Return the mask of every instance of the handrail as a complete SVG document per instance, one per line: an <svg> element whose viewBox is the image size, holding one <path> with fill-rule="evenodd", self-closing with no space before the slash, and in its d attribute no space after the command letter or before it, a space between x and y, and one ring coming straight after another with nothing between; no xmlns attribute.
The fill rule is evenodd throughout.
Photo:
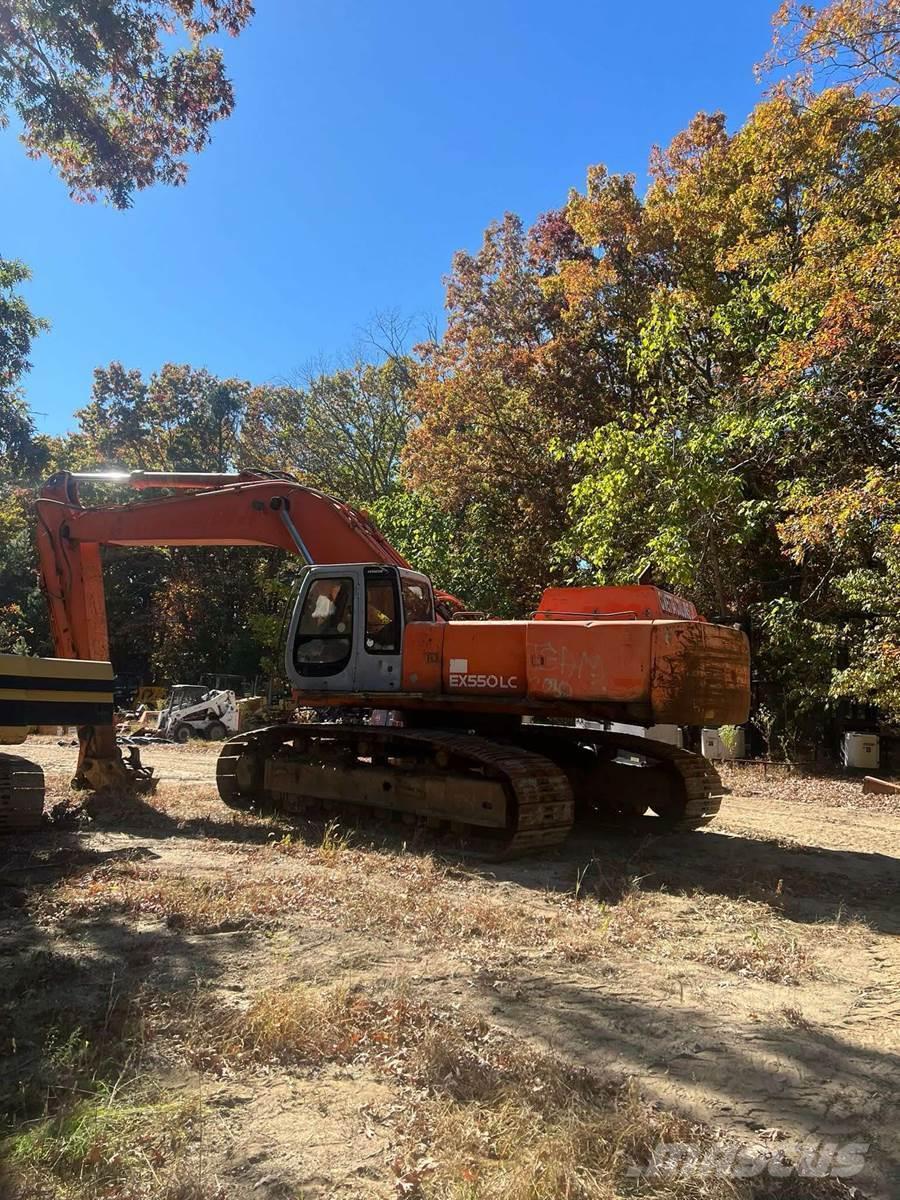
<svg viewBox="0 0 900 1200"><path fill-rule="evenodd" d="M531 613L531 619L562 617L574 619L606 620L619 619L625 619L638 620L636 610L626 610L619 612L608 613L586 612L574 612L566 610L552 610L538 609Z"/></svg>

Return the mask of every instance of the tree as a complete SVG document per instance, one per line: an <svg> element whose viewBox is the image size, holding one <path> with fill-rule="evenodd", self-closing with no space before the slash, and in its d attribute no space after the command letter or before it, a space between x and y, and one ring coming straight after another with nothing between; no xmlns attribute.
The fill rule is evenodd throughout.
<svg viewBox="0 0 900 1200"><path fill-rule="evenodd" d="M237 646L245 647L239 670L264 652L250 625L266 594L262 584L281 559L279 553L240 548L109 548L105 553L106 587L112 658L118 670L133 672L145 679L162 678L196 681L204 671L227 670L235 664ZM227 472L239 465L239 438L249 385L239 380L218 378L205 370L179 364L165 364L148 378L115 362L95 371L90 402L77 412L78 430L56 447L61 467ZM129 489L104 487L84 495L97 504L132 502L138 497Z"/></svg>
<svg viewBox="0 0 900 1200"><path fill-rule="evenodd" d="M37 582L33 521L29 488L8 478L0 478L0 653L25 653L31 650L51 653L47 633L46 606Z"/></svg>
<svg viewBox="0 0 900 1200"><path fill-rule="evenodd" d="M186 155L207 145L212 123L230 114L234 99L219 50L202 47L202 38L223 29L236 36L253 14L250 0L71 0L50 5L43 0L0 0L0 128L8 124L11 109L24 124L23 140L30 156L48 155L78 200L91 200L102 193L118 208L128 207L134 191L157 181L180 184L187 174ZM224 469L234 445L241 403L232 382L214 381L209 374L171 366L148 385L116 364L98 373L93 400L83 414L83 432L70 439L37 438L19 383L28 366L32 340L47 324L32 314L16 288L30 277L23 263L0 259L0 620L0 649L50 651L45 609L36 585L36 567L25 479L35 484L53 455L61 466L110 461L149 466L198 461L212 449L216 469ZM152 604L160 577L161 552L120 553L111 598L116 662L122 668L136 662L146 669L151 632L160 646L164 631L152 623ZM170 50L170 40L178 28L190 38L190 47Z"/></svg>
<svg viewBox="0 0 900 1200"><path fill-rule="evenodd" d="M568 310L556 274L565 261L572 275L591 269L590 254L562 213L550 213L527 232L512 213L488 228L477 254L457 253L447 285L448 322L444 336L422 347L423 359L413 396L417 418L403 456L406 486L420 491L452 517L459 529L482 525L484 561L497 570L493 609L512 600L512 612L533 609L542 584L568 575L574 564L558 562L554 548L563 531L573 475L570 462L553 451L558 442L567 445L590 429L602 413L622 402L619 390L623 369L617 348L597 332L601 321L592 313ZM478 542L471 541L470 550L479 554Z"/></svg>
<svg viewBox="0 0 900 1200"><path fill-rule="evenodd" d="M517 603L516 589L504 590L511 544L498 537L493 525L493 511L485 505L470 505L462 515L447 511L424 491L413 491L397 486L373 504L371 513L387 538L416 569L428 575L437 587L462 599L467 608L493 613L514 611Z"/></svg>
<svg viewBox="0 0 900 1200"><path fill-rule="evenodd" d="M399 356L381 364L355 364L352 368L310 376L304 387L253 387L241 380L222 380L201 369L168 363L148 377L117 362L96 370L90 402L77 412L80 427L57 448L62 464L84 468L215 471L252 467L285 471L356 503L371 504L391 490L410 415L408 395L414 368L410 359ZM278 658L272 645L293 576L293 564L277 551L240 548L110 549L105 553L112 654L117 666L148 677L194 679L207 669L256 673L261 664ZM103 504L135 501L131 491L105 488L90 499Z"/></svg>
<svg viewBox="0 0 900 1200"><path fill-rule="evenodd" d="M37 437L21 387L21 379L30 367L32 341L48 324L32 313L18 289L30 276L21 262L0 259L0 652L24 652L41 642L45 618L43 600L37 588L33 539L28 502L27 481L42 469L47 457L46 441Z"/></svg>
<svg viewBox="0 0 900 1200"><path fill-rule="evenodd" d="M808 91L817 77L830 83L846 82L873 92L879 101L889 105L895 104L900 96L900 0L833 0L820 8L800 0L784 0L773 19L774 29L773 48L760 66L760 72L784 68L793 71L792 84L800 92Z"/></svg>
<svg viewBox="0 0 900 1200"><path fill-rule="evenodd" d="M716 539L728 546L728 530L751 503L777 500L773 488L805 470L846 472L887 450L894 376L887 369L897 328L886 285L897 269L892 241L898 215L891 187L898 147L896 123L875 113L869 101L831 90L802 109L781 95L759 106L744 128L728 138L720 118L700 118L664 153L654 155L654 183L633 223L632 253L658 263L644 316L638 318L632 357L641 386L643 453L650 465L640 482L635 461L628 487L649 496L647 533L660 528L651 493L670 465L689 504L670 513L692 545L690 559L715 569L698 545L708 540L707 512L724 499ZM622 239L618 222L611 223L605 185L572 200L572 218L605 261L608 246ZM578 451L584 459L609 453L611 471L620 471L622 426L599 431ZM711 486L704 501L702 479L690 483L696 468ZM741 479L737 494L726 485L736 469Z"/></svg>
<svg viewBox="0 0 900 1200"><path fill-rule="evenodd" d="M22 262L0 258L0 479L19 473L39 453L34 438L34 428L21 387L22 376L30 369L30 351L34 339L49 323L33 314L18 290L19 286L30 279L30 273Z"/></svg>
<svg viewBox="0 0 900 1200"><path fill-rule="evenodd" d="M412 418L410 392L415 373L413 361L404 355L376 365L357 361L352 366L331 372L308 372L296 386L254 388L248 395L241 440L242 461L245 465L295 473L301 480L355 504L371 504L388 491L394 482Z"/></svg>
<svg viewBox="0 0 900 1200"><path fill-rule="evenodd" d="M843 665L831 675L830 694L836 698L849 697L878 705L892 720L900 719L900 613L896 602L900 586L900 476L895 469L869 468L861 479L849 485L810 495L794 494L790 512L780 526L782 540L793 561L817 576L819 587L835 596L835 605L842 607L845 649Z"/></svg>
<svg viewBox="0 0 900 1200"><path fill-rule="evenodd" d="M205 37L222 31L237 36L254 13L250 0L58 0L0 0L0 125L7 125L10 108L24 125L22 140L30 157L48 156L77 200L92 200L101 194L119 209L131 205L134 192L157 182L182 184L187 175L186 155L202 150L209 142L211 126L231 113L235 101L220 49L202 45ZM173 37L180 35L189 45L171 49Z"/></svg>
<svg viewBox="0 0 900 1200"><path fill-rule="evenodd" d="M631 358L641 385L640 409L621 420L600 426L570 452L585 471L574 487L570 546L609 580L630 577L650 557L660 575L687 589L714 612L752 610L760 633L756 666L790 700L790 719L832 695L840 659L853 641L840 617L850 594L832 573L818 574L803 555L785 560L784 521L807 499L863 486L870 468L890 469L898 454L897 398L900 280L900 131L895 110L848 88L833 88L798 99L780 91L758 106L745 125L730 136L720 116L699 116L668 150L654 153L652 187L637 207L612 203L605 173L570 203L570 219L603 263L629 230L630 269L651 279L646 310L637 320Z"/></svg>
<svg viewBox="0 0 900 1200"><path fill-rule="evenodd" d="M843 86L803 92L779 88L732 134L722 114L701 114L664 150L653 151L649 191L639 196L634 179L591 167L586 189L527 233L513 216L488 229L478 255L457 255L448 287L448 325L444 337L428 346L414 397L420 417L405 454L405 482L446 514L458 539L470 514L491 513L484 537L471 549L520 612L548 577L630 582L649 561L659 580L688 591L708 613L752 613L758 634L757 669L784 701L781 711L789 720L833 699L857 677L842 671L841 658L860 649L843 620L853 590L792 551L783 531L802 499L863 486L869 468L889 471L898 460L897 367L900 342L900 128L895 107L867 90ZM867 565L885 578L888 557L871 552Z"/></svg>
<svg viewBox="0 0 900 1200"><path fill-rule="evenodd" d="M234 468L239 448L239 434L249 387L243 380L219 379L206 370L169 362L145 381L139 371L126 369L115 361L107 367L95 369L90 403L76 412L80 427L69 448L84 465L125 467L132 469L184 471L227 471Z"/></svg>

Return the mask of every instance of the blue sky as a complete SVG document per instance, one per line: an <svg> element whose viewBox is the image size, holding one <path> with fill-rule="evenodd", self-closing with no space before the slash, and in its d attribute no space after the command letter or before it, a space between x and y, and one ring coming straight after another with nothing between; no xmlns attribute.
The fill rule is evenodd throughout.
<svg viewBox="0 0 900 1200"><path fill-rule="evenodd" d="M456 248L477 248L486 223L512 209L530 221L583 183L586 165L603 160L613 171L634 171L643 180L650 145L668 141L697 110L723 108L736 126L761 96L751 68L768 47L773 0L571 0L567 5L505 0L462 0L444 5L398 0L378 5L356 0L257 0L258 15L243 35L224 46L238 99L234 115L216 128L212 145L194 161L187 186L142 192L129 212L75 204L45 161L29 162L11 129L0 135L0 256L22 258L34 271L28 301L53 327L36 344L26 390L40 428L57 433L73 426L72 412L88 400L93 368L114 359L149 372L169 359L260 382L282 379L313 358L345 353L376 309L397 308L407 315L440 316L444 277Z"/></svg>

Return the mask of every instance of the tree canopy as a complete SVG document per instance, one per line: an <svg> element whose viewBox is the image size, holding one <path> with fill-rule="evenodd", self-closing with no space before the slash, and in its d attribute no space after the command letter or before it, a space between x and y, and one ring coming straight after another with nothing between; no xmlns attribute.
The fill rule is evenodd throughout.
<svg viewBox="0 0 900 1200"><path fill-rule="evenodd" d="M243 464L277 471L288 468L303 480L358 504L371 504L383 495L396 479L401 454L412 419L410 396L415 364L406 356L375 364L357 361L333 371L306 372L294 386L258 387L249 393L242 426L241 451Z"/></svg>
<svg viewBox="0 0 900 1200"><path fill-rule="evenodd" d="M221 31L237 36L254 13L250 0L19 0L0 0L0 127L8 123L11 111L22 125L22 141L31 157L48 156L76 199L92 200L101 195L121 209L130 206L134 192L157 182L180 184L187 178L187 156L207 146L212 125L231 113L235 100L220 48L203 44L205 38ZM187 43L172 47L175 37Z"/></svg>

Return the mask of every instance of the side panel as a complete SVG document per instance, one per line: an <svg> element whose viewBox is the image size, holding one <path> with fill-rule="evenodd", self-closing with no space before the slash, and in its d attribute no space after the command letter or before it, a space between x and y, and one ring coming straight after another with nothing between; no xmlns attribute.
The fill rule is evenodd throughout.
<svg viewBox="0 0 900 1200"><path fill-rule="evenodd" d="M655 722L688 725L740 724L748 720L750 697L750 664L749 645L745 634L738 629L699 622L660 622L653 625L653 671L651 689L652 710Z"/></svg>
<svg viewBox="0 0 900 1200"><path fill-rule="evenodd" d="M448 622L444 632L442 688L448 695L491 695L511 698L525 696L527 689L526 651L526 622L479 621L471 622Z"/></svg>
<svg viewBox="0 0 900 1200"><path fill-rule="evenodd" d="M442 684L442 663L444 634L448 626L442 622L416 622L406 626L403 643L402 668L402 690L410 692L440 693Z"/></svg>
<svg viewBox="0 0 900 1200"><path fill-rule="evenodd" d="M649 698L651 658L651 623L631 621L578 622L552 621L528 623L527 646L528 695L543 700L564 699L629 703L645 701Z"/></svg>

